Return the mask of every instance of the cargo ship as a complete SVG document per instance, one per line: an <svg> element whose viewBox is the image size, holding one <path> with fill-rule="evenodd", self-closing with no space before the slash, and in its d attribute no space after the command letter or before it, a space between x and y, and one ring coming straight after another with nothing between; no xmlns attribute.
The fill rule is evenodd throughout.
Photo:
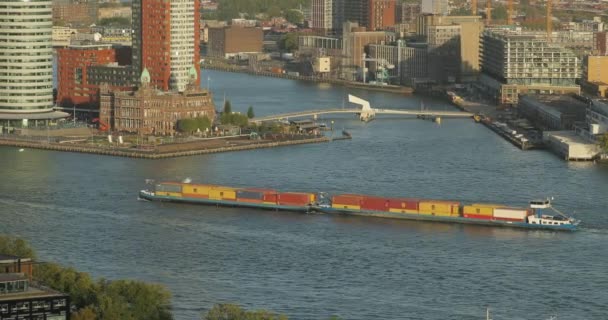
<svg viewBox="0 0 608 320"><path fill-rule="evenodd" d="M375 196L351 194L342 194L329 196L325 193L283 192L272 189L240 188L203 184L195 184L189 182L171 182L151 183L153 187L139 192L140 199L155 201L164 201L190 203L219 206L242 207L282 211L311 212L425 221L482 225L504 227L574 231L581 221L565 215L552 207L550 199L530 201L528 208L509 207L505 205L477 203L467 204L456 201L435 200L406 198L390 198Z"/></svg>

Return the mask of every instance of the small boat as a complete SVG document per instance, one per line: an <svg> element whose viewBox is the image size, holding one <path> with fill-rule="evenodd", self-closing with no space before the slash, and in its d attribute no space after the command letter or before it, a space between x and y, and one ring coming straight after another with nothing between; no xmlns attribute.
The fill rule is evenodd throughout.
<svg viewBox="0 0 608 320"><path fill-rule="evenodd" d="M19 152L23 152L26 150L22 148L17 151Z"/></svg>

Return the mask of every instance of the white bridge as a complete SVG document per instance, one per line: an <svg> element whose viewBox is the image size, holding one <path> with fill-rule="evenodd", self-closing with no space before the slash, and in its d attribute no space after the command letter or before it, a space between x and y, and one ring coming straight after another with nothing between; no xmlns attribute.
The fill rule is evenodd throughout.
<svg viewBox="0 0 608 320"><path fill-rule="evenodd" d="M259 123L267 121L272 121L293 118L306 117L313 116L315 119L318 115L327 114L338 114L342 113L355 114L363 121L368 121L373 119L378 114L402 115L419 116L432 118L451 117L471 117L475 114L465 112L455 111L423 110L408 110L386 109L370 108L370 102L349 94L349 102L360 105L362 108L339 108L327 109L311 110L260 117L250 119L250 122Z"/></svg>

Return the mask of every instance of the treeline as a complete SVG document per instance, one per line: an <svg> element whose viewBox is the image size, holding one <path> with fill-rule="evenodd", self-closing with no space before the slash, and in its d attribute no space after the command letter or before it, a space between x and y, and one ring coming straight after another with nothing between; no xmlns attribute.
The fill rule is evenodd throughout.
<svg viewBox="0 0 608 320"><path fill-rule="evenodd" d="M277 314L273 312L265 310L260 310L248 311L235 304L217 304L210 310L206 314L202 316L202 320L288 320L287 316L283 314ZM336 316L332 316L327 320L340 320L340 318Z"/></svg>
<svg viewBox="0 0 608 320"><path fill-rule="evenodd" d="M216 18L222 20L229 20L235 18L240 18L240 14L243 14L247 17L253 18L258 14L264 14L270 17L275 17L282 16L287 12L291 10L302 8L306 8L310 7L310 0L219 0L218 7L216 14Z"/></svg>
<svg viewBox="0 0 608 320"><path fill-rule="evenodd" d="M69 295L74 310L71 316L72 320L120 319L127 320L169 320L173 319L171 311L171 294L164 286L129 280L118 280L112 281L101 278L96 281L87 273L53 263L40 263L35 265L33 278L46 286ZM0 236L0 253L22 257L35 259L35 252L24 240L7 236Z"/></svg>

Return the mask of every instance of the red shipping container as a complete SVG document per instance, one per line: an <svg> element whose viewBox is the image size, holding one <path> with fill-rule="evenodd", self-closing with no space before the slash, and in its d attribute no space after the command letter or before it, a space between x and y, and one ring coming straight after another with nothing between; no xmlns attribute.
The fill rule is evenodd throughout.
<svg viewBox="0 0 608 320"><path fill-rule="evenodd" d="M278 195L275 193L266 193L268 194L264 194L263 198L263 202L267 202L274 203L276 204L278 199Z"/></svg>
<svg viewBox="0 0 608 320"><path fill-rule="evenodd" d="M466 212L463 216L466 218L476 219L487 220L492 220L493 218L492 216L484 215L470 214L466 214Z"/></svg>
<svg viewBox="0 0 608 320"><path fill-rule="evenodd" d="M361 209L379 211L388 211L388 199L386 198L374 197L365 197L361 199L360 205Z"/></svg>
<svg viewBox="0 0 608 320"><path fill-rule="evenodd" d="M351 206L360 206L363 196L346 194L347 195L337 195L332 197L332 203L335 204L339 204Z"/></svg>
<svg viewBox="0 0 608 320"><path fill-rule="evenodd" d="M388 202L388 206L389 208L400 209L413 210L417 211L419 208L418 204L419 200L417 199L398 198L394 199L389 199Z"/></svg>
<svg viewBox="0 0 608 320"><path fill-rule="evenodd" d="M272 189L254 188L246 188L241 190L255 192L268 193L272 193L276 194L277 192L277 191Z"/></svg>
<svg viewBox="0 0 608 320"><path fill-rule="evenodd" d="M305 205L310 203L311 201L311 194L307 193L282 193L278 194L278 203L281 204L286 204Z"/></svg>

